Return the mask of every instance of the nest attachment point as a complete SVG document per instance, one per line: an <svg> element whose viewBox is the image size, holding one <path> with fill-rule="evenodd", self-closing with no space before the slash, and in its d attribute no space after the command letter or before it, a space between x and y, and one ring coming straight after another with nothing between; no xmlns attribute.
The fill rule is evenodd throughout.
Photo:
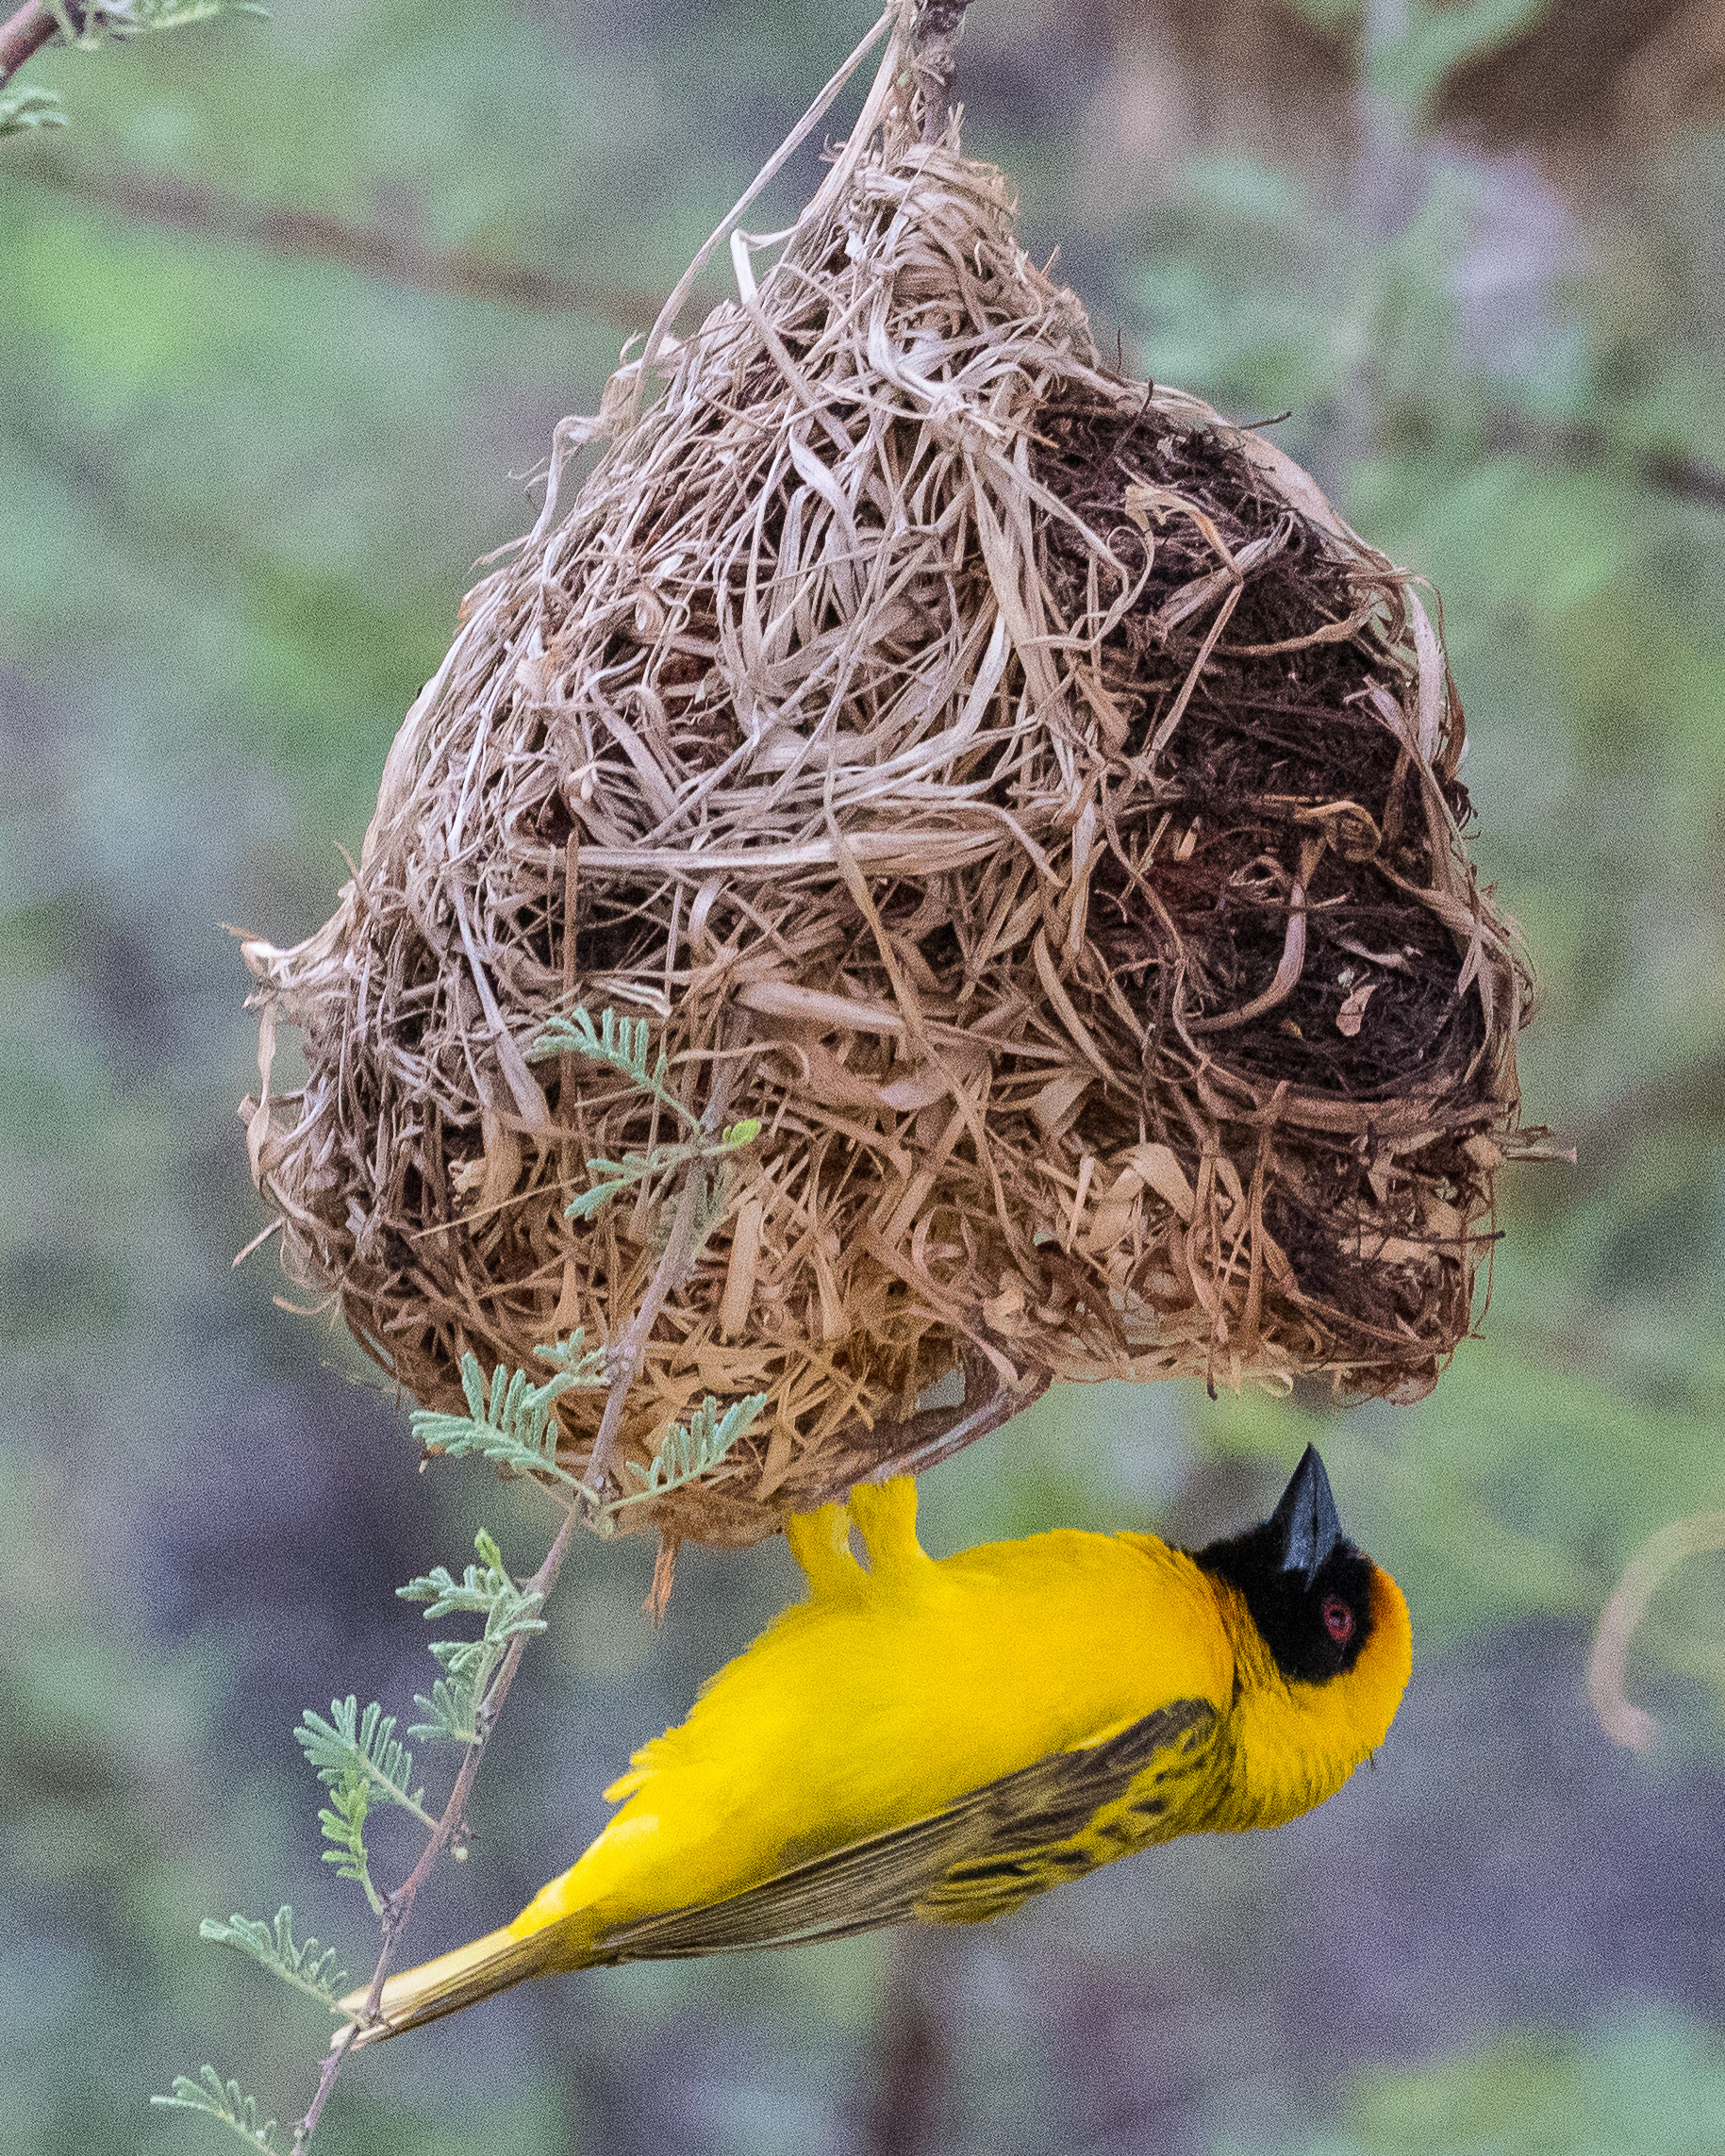
<svg viewBox="0 0 1725 2156"><path fill-rule="evenodd" d="M901 23L859 123L767 272L734 234L738 292L681 342L662 329L610 382L599 419L560 428L538 528L465 602L459 634L396 738L358 869L326 926L290 951L248 943L264 1025L262 1104L247 1103L252 1158L295 1279L331 1290L362 1347L423 1404L458 1405L460 1355L543 1371L539 1346L582 1327L588 1345L624 1343L680 1230L608 1439L619 1466L646 1462L704 1397L767 1396L752 1432L712 1470L632 1512L672 1534L738 1544L887 1466L917 1468L1004 1420L1055 1378L1196 1376L1228 1386L1321 1375L1344 1397L1417 1398L1469 1327L1499 1167L1518 1139L1515 1045L1531 987L1514 935L1467 858L1462 708L1413 581L1357 538L1283 453L1183 392L1122 379L1101 361L1080 304L1021 253L1003 175L960 154L954 124L925 143ZM659 1088L578 1053L539 1053L548 1022L576 1012L646 1021ZM575 1389L556 1402L566 1464L589 1465L605 1395ZM278 1019L302 1030L305 1083L272 1099L269 1054ZM582 1196L629 1153L657 1166L602 1202ZM563 461L595 437L609 445L565 508Z"/></svg>

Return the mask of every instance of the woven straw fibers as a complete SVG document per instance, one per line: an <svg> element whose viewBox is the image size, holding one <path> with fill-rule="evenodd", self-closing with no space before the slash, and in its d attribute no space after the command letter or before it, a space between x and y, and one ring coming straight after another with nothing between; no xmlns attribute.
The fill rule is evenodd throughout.
<svg viewBox="0 0 1725 2156"><path fill-rule="evenodd" d="M731 243L740 290L681 343L661 335L612 379L599 422L564 423L539 527L466 601L456 639L392 747L360 864L327 925L293 950L249 943L264 1032L262 1106L246 1103L255 1174L280 1215L291 1277L331 1290L360 1344L423 1403L457 1405L459 1353L527 1368L553 1334L616 1342L646 1293L675 1192L671 1177L582 1222L564 1216L593 1161L675 1136L639 1088L579 1057L529 1061L545 1019L578 1005L649 1019L684 1103L761 1120L704 1246L655 1320L621 1426L621 1458L641 1461L703 1396L769 1395L755 1431L708 1480L634 1512L672 1534L736 1544L887 1463L919 1466L1003 1420L1055 1377L1195 1375L1227 1386L1321 1374L1343 1397L1418 1397L1468 1328L1499 1164L1514 1143L1528 972L1461 842L1463 717L1435 631L1406 575L1357 539L1281 452L1183 393L1121 379L1100 361L1081 305L1021 253L1003 175L910 128L900 28L857 127L757 288L747 239ZM559 1402L566 1460L587 1458L603 1396L577 1391ZM302 1030L304 1085L269 1097L276 1021ZM561 459L596 436L609 444L565 510Z"/></svg>

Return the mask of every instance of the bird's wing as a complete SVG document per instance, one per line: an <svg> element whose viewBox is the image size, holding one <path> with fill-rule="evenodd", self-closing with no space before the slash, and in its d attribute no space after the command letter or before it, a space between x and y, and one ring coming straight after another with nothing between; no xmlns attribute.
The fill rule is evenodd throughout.
<svg viewBox="0 0 1725 2156"><path fill-rule="evenodd" d="M1150 1835L1147 1831L1086 1837L1099 1812L1119 1799L1162 1751L1187 1762L1204 1747L1218 1720L1210 1701L1187 1699L1155 1711L1101 1744L1059 1752L975 1789L944 1809L796 1866L720 1902L688 1906L613 1932L594 1943L594 1963L697 1956L842 1936L918 1917L973 1921L1006 1912L1037 1891L1080 1874ZM1165 1808L1153 1793L1143 1805L1147 1816Z"/></svg>

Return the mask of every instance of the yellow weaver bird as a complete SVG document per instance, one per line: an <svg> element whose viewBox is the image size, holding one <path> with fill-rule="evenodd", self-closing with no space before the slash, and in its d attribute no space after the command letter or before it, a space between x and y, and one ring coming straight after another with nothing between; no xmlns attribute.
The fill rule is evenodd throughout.
<svg viewBox="0 0 1725 2156"><path fill-rule="evenodd" d="M857 1486L847 1503L788 1519L786 1532L811 1590L709 1683L685 1722L645 1746L605 1795L621 1808L585 1853L505 1928L387 1982L380 2015L356 2040L373 2041L445 2015L530 1976L573 1968L796 1944L906 1921L983 1921L1131 1850L1190 1832L1273 1827L1322 1802L1385 1737L1410 1674L1410 1620L1398 1585L1344 1536L1322 1463L1309 1447L1271 1518L1250 1532L1188 1554L1149 1534L1056 1531L931 1560L917 1541L914 1481ZM357 2020L366 1994L359 1989L341 2004ZM854 1525L868 1554L866 1568L850 1551Z"/></svg>

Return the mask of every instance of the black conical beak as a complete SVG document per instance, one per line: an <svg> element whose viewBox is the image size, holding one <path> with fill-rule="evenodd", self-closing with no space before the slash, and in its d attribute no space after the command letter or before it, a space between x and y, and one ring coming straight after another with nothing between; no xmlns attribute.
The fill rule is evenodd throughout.
<svg viewBox="0 0 1725 2156"><path fill-rule="evenodd" d="M1323 1465L1315 1448L1309 1444L1269 1523L1282 1570L1302 1573L1307 1584L1345 1536Z"/></svg>

